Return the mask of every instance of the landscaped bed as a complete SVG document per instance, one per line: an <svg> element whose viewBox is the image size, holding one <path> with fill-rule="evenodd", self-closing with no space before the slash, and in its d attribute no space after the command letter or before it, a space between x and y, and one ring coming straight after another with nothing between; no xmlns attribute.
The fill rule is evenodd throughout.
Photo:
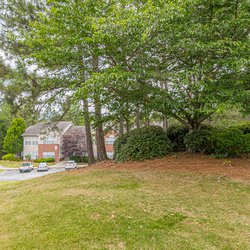
<svg viewBox="0 0 250 250"><path fill-rule="evenodd" d="M244 249L248 249L250 242L249 236L250 224L249 210L250 188L249 184L239 181L249 182L249 160L217 160L198 155L183 155L178 154L162 159L137 163L115 164L111 162L80 170L60 173L32 180L0 186L0 198L1 202L0 211L0 246L4 249Z"/></svg>

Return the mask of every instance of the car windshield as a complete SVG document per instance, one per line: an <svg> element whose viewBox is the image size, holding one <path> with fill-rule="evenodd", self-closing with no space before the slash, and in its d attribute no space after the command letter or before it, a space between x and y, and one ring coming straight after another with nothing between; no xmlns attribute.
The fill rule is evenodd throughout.
<svg viewBox="0 0 250 250"><path fill-rule="evenodd" d="M68 161L67 163L72 164L76 163L73 161Z"/></svg>
<svg viewBox="0 0 250 250"><path fill-rule="evenodd" d="M40 163L39 166L46 166L46 163Z"/></svg>
<svg viewBox="0 0 250 250"><path fill-rule="evenodd" d="M22 166L30 166L32 164L30 163L23 163Z"/></svg>

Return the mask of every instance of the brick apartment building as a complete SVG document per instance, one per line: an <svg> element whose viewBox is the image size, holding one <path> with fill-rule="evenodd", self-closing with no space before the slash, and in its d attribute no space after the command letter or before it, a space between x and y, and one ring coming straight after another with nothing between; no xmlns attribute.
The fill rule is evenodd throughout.
<svg viewBox="0 0 250 250"><path fill-rule="evenodd" d="M32 160L40 158L54 158L56 162L60 161L63 157L61 153L61 149L62 139L64 134L69 133L75 129L73 128L81 129L85 130L84 126L74 126L72 122L66 121L62 122L55 124L38 123L32 126L28 127L23 135L24 140L23 145L23 156L24 160L29 154ZM113 158L113 145L115 140L116 134L114 131L108 131L105 136L105 143L107 154L109 158ZM94 146L94 150L96 153L96 149Z"/></svg>

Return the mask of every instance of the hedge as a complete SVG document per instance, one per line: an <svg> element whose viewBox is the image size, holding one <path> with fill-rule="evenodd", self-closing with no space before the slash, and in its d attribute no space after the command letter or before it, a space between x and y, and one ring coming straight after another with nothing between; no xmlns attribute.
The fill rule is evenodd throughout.
<svg viewBox="0 0 250 250"><path fill-rule="evenodd" d="M188 128L182 125L173 125L167 129L167 135L171 142L172 143L173 151L177 152L181 152L186 151L186 147L184 142L184 138L189 131Z"/></svg>
<svg viewBox="0 0 250 250"><path fill-rule="evenodd" d="M46 162L48 163L55 162L55 159L53 158L40 158L33 161L37 163Z"/></svg>
<svg viewBox="0 0 250 250"><path fill-rule="evenodd" d="M184 142L187 150L193 152L208 153L206 154L213 153L214 153L215 142L216 138L216 131L217 130L213 129L205 128L207 129L203 129L191 132L187 134L186 135L184 138Z"/></svg>
<svg viewBox="0 0 250 250"><path fill-rule="evenodd" d="M88 157L86 156L72 156L71 155L70 160L73 160L78 163L83 162L84 163L88 163Z"/></svg>
<svg viewBox="0 0 250 250"><path fill-rule="evenodd" d="M114 156L117 161L141 160L157 158L158 157L162 157L170 153L172 149L171 143L166 133L161 127L153 126L135 129L117 138L114 144L115 153Z"/></svg>
<svg viewBox="0 0 250 250"><path fill-rule="evenodd" d="M215 142L215 153L218 154L222 155L225 157L236 157L241 155L245 153L249 153L250 151L250 143L249 134L245 135L240 129L234 128L228 128L220 131L217 134Z"/></svg>

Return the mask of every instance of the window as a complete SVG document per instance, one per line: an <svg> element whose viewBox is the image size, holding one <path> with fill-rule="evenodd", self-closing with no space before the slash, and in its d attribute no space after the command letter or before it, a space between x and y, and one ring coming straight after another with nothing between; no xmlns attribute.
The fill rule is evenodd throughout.
<svg viewBox="0 0 250 250"><path fill-rule="evenodd" d="M112 144L110 145L114 144L115 140L115 137L109 137L105 139L107 145L108 144Z"/></svg>
<svg viewBox="0 0 250 250"><path fill-rule="evenodd" d="M107 157L111 159L113 159L113 154L115 153L111 152L107 152Z"/></svg>
<svg viewBox="0 0 250 250"><path fill-rule="evenodd" d="M37 159L38 157L38 152L36 151L32 151L34 152L26 152L24 153L24 157L29 156L31 157L31 160Z"/></svg>
<svg viewBox="0 0 250 250"><path fill-rule="evenodd" d="M38 145L38 141L29 140L25 140L24 144L27 146L28 144L28 146L33 145Z"/></svg>
<svg viewBox="0 0 250 250"><path fill-rule="evenodd" d="M55 144L55 139L51 138L46 138L43 142L43 144Z"/></svg>
<svg viewBox="0 0 250 250"><path fill-rule="evenodd" d="M43 158L54 158L55 160L55 152L43 152Z"/></svg>

